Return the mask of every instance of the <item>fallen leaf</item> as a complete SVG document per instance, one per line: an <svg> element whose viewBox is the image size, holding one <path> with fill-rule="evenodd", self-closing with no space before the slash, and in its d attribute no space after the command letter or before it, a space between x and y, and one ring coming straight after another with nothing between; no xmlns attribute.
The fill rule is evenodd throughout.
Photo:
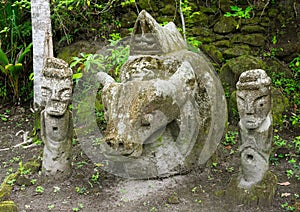
<svg viewBox="0 0 300 212"><path fill-rule="evenodd" d="M291 185L289 184L291 183L287 181L287 182L278 183L278 185L285 186Z"/></svg>
<svg viewBox="0 0 300 212"><path fill-rule="evenodd" d="M287 197L291 195L291 193L283 193L282 192L281 197Z"/></svg>

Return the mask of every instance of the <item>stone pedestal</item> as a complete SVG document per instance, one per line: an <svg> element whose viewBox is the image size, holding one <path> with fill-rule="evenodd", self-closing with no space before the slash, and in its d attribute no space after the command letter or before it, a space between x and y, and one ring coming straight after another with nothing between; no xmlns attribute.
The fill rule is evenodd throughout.
<svg viewBox="0 0 300 212"><path fill-rule="evenodd" d="M269 171L267 171L264 175L262 181L252 186L251 188L247 189L239 187L239 184L241 180L239 175L233 176L229 184L225 194L227 201L232 202L236 204L243 204L252 207L259 206L268 207L272 205L273 198L275 194L276 186L278 181L276 175Z"/></svg>

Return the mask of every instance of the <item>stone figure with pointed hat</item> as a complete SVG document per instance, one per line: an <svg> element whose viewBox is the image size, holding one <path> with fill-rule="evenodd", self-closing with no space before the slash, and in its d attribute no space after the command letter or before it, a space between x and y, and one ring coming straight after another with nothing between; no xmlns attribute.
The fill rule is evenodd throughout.
<svg viewBox="0 0 300 212"><path fill-rule="evenodd" d="M97 77L101 85L102 102L107 126L97 141L101 148L96 149L95 145L86 138L95 138L95 131L89 134L89 130L84 128L85 123L76 123L76 131L79 139L83 140L83 148L88 156L97 162L107 161L104 169L122 177L146 179L156 177L164 177L189 171L200 165L204 165L216 149L221 139L227 120L227 108L223 89L215 71L202 53L197 54L188 50L185 42L173 22L161 27L149 13L142 11L139 15L135 24L130 42L130 56L120 70L120 81L117 82L105 72L98 72ZM74 105L79 108L84 106L85 100L80 106Z"/></svg>

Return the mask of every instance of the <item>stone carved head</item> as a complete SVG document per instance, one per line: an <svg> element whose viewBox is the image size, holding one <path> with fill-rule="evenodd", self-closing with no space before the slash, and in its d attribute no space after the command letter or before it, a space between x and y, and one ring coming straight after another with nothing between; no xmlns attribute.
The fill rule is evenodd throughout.
<svg viewBox="0 0 300 212"><path fill-rule="evenodd" d="M240 124L247 129L255 129L261 126L267 117L271 110L271 79L267 75L264 70L258 69L250 70L242 73L237 84L237 104L240 117Z"/></svg>
<svg viewBox="0 0 300 212"><path fill-rule="evenodd" d="M45 105L45 110L47 114L54 116L60 116L64 115L70 102L72 94L72 71L66 62L60 59L54 58L47 58L44 67L42 71L43 76L42 81L41 91L43 102Z"/></svg>

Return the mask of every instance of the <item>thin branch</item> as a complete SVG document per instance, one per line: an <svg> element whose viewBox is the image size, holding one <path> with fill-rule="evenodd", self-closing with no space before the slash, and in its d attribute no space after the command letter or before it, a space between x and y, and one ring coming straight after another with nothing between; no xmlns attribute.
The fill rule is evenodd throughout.
<svg viewBox="0 0 300 212"><path fill-rule="evenodd" d="M183 35L185 42L187 42L186 38L186 34L185 23L184 16L182 10L182 0L180 0L180 6L179 4L180 14L182 25Z"/></svg>

